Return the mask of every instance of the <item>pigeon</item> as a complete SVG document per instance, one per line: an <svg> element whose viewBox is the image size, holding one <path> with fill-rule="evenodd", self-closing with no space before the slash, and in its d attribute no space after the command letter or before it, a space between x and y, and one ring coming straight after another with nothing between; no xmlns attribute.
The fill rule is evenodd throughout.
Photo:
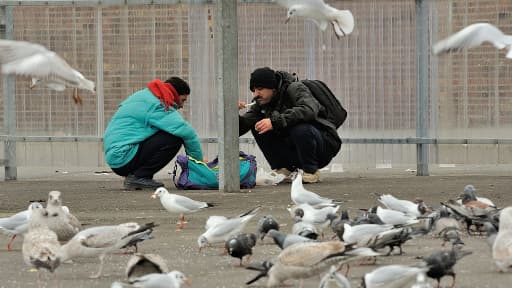
<svg viewBox="0 0 512 288"><path fill-rule="evenodd" d="M140 238L140 234L148 234L152 233L153 229L156 225L153 223L149 223L142 225L134 222L122 223L124 224L92 227L81 231L65 244L61 248L59 252L59 256L63 262L64 261L78 257L89 257L98 256L100 260L99 268L97 273L91 276L91 278L97 278L101 276L105 257L107 253L122 248L134 238Z"/></svg>
<svg viewBox="0 0 512 288"><path fill-rule="evenodd" d="M290 246L281 251L274 263L266 261L258 265L249 265L246 269L261 271L258 275L245 283L248 285L253 283L262 277L268 276L267 287L276 287L284 281L288 279L302 279L314 276L326 271L333 265L339 265L365 257L377 256L378 254L368 248L355 248L351 245L346 245L342 242L338 241L328 241L326 242L312 242L298 243Z"/></svg>
<svg viewBox="0 0 512 288"><path fill-rule="evenodd" d="M22 247L22 253L24 261L26 264L37 269L44 268L53 273L56 268L60 265L61 260L58 254L60 247L57 235L46 226L46 222L44 218L48 217L47 210L40 205L32 207L32 212L29 219L28 227L28 231L25 235Z"/></svg>
<svg viewBox="0 0 512 288"><path fill-rule="evenodd" d="M412 228L408 227L402 227L400 228L395 228L381 232L372 236L366 243L359 241L358 244L361 247L368 247L377 250L385 247L389 247L390 249L386 255L386 256L390 256L395 247L399 247L400 250L399 255L403 255L402 244L411 239L412 239Z"/></svg>
<svg viewBox="0 0 512 288"><path fill-rule="evenodd" d="M385 265L387 266L382 266L376 269L371 272L365 274L362 281L362 286L368 288L387 288L410 287L414 283L416 279L418 274L427 272L429 267L418 267L403 265Z"/></svg>
<svg viewBox="0 0 512 288"><path fill-rule="evenodd" d="M490 42L496 49L507 49L506 58L512 58L512 36L504 34L500 29L488 23L476 23L466 27L458 32L436 43L433 47L433 53L437 55L446 52L461 50L467 48L477 47L485 42Z"/></svg>
<svg viewBox="0 0 512 288"><path fill-rule="evenodd" d="M48 195L48 199L46 209L48 213L47 222L48 228L56 233L58 237L59 241L67 241L71 239L74 235L80 231L81 225L78 219L73 215L69 212L69 208L65 208L62 206L61 193L60 191L50 191Z"/></svg>
<svg viewBox="0 0 512 288"><path fill-rule="evenodd" d="M77 88L73 96L75 103L80 104L83 102L78 94L78 89L84 89L95 93L95 83L87 79L79 72L71 67L67 62L54 52L49 50L42 45L24 41L6 40L0 40L0 63L2 66L2 73L9 75L20 75L32 77L32 84L42 83L52 90L62 91L67 87Z"/></svg>
<svg viewBox="0 0 512 288"><path fill-rule="evenodd" d="M330 6L322 0L275 0L278 4L288 9L287 14L286 23L293 17L304 17L314 22L322 31L326 30L329 23L331 23L338 39L351 33L354 28L354 19L352 13L348 10L339 10Z"/></svg>
<svg viewBox="0 0 512 288"><path fill-rule="evenodd" d="M199 248L199 252L203 248L210 244L216 243L220 243L224 242L232 236L242 231L249 221L257 214L261 207L259 206L253 209L252 209L243 216L239 217L231 218L221 222L211 227L207 230L203 234L199 236L197 241Z"/></svg>
<svg viewBox="0 0 512 288"><path fill-rule="evenodd" d="M499 220L499 228L492 249L492 256L495 263L497 267L499 272L508 272L512 265L512 207L507 207L502 210Z"/></svg>
<svg viewBox="0 0 512 288"><path fill-rule="evenodd" d="M233 257L240 259L240 266L242 266L244 256L248 255L247 262L252 254L252 249L256 243L256 235L252 233L246 234L248 233L243 233L232 237L225 241L225 248L228 254Z"/></svg>
<svg viewBox="0 0 512 288"><path fill-rule="evenodd" d="M205 208L213 207L215 205L210 203L197 201L184 196L169 193L167 189L163 187L158 187L151 197L154 199L159 198L162 205L166 210L172 213L180 213L180 222L176 231L181 231L184 227L185 222L184 219L184 214L187 214L197 212Z"/></svg>
<svg viewBox="0 0 512 288"><path fill-rule="evenodd" d="M181 272L175 270L168 273L153 273L145 275L130 281L130 283L133 287L148 288L180 288L184 285L191 286L191 281Z"/></svg>
<svg viewBox="0 0 512 288"><path fill-rule="evenodd" d="M477 205L485 209L486 208L490 206L492 207L496 207L496 205L489 199L484 197L480 197L476 196L476 190L473 185L466 185L461 196L461 198L460 203L466 206L469 203L474 202L478 202L482 204Z"/></svg>
<svg viewBox="0 0 512 288"><path fill-rule="evenodd" d="M450 217L450 214L446 206L442 205L440 208L439 213L439 217L435 222L434 224L433 235L437 237L441 237L442 231L445 231L445 229L454 229L461 230L460 224L457 220L452 217Z"/></svg>
<svg viewBox="0 0 512 288"><path fill-rule="evenodd" d="M297 243L309 242L313 242L316 240L302 236L294 234L288 234L272 229L270 230L269 230L267 234L271 237L272 237L275 243L279 248L283 249L287 248L287 247Z"/></svg>
<svg viewBox="0 0 512 288"><path fill-rule="evenodd" d="M440 287L440 279L446 275L452 276L453 279L452 284L450 287L454 287L456 274L453 270L453 267L456 263L459 260L463 257L473 253L470 251L465 251L460 248L460 246L453 246L451 250L447 251L437 251L433 253L427 257L423 259L426 263L429 268L426 274L429 277L437 280L438 284L438 287Z"/></svg>
<svg viewBox="0 0 512 288"><path fill-rule="evenodd" d="M5 234L12 236L10 240L7 245L7 250L10 251L12 250L12 244L15 238L19 235L25 234L28 230L28 222L31 214L34 209L39 209L44 207L38 202L33 202L28 206L27 210L22 211L15 214L9 217L4 218L0 218L0 230Z"/></svg>
<svg viewBox="0 0 512 288"><path fill-rule="evenodd" d="M404 213L418 217L426 213L427 212L427 208L423 201L417 201L420 203L415 203L411 201L399 199L390 194L378 195L378 201L383 204L387 208L393 210L399 211Z"/></svg>
<svg viewBox="0 0 512 288"><path fill-rule="evenodd" d="M344 225L345 223L350 224L350 222L349 215L347 210L342 210L341 214L338 219L338 217L332 220L330 226L333 232L335 233L339 240L343 240L344 229Z"/></svg>
<svg viewBox="0 0 512 288"><path fill-rule="evenodd" d="M306 203L314 207L319 207L332 206L340 203L324 197L319 196L319 195L304 188L302 181L302 177L303 171L299 169L300 170L294 173L294 178L292 182L291 189L291 198L294 203L298 205Z"/></svg>
<svg viewBox="0 0 512 288"><path fill-rule="evenodd" d="M464 245L464 243L460 238L460 231L458 228L452 227L447 227L442 230L441 230L437 236L441 237L443 241L442 247L443 246L448 242L449 242L453 245Z"/></svg>
<svg viewBox="0 0 512 288"><path fill-rule="evenodd" d="M349 281L344 275L337 271L337 267L333 265L334 266L331 266L329 270L322 278L319 285L319 288L323 288L334 287L333 285L337 285L335 287L351 288L352 287Z"/></svg>
<svg viewBox="0 0 512 288"><path fill-rule="evenodd" d="M272 215L265 215L258 221L257 228L258 233L260 237L260 240L263 240L269 230L273 229L274 230L279 230L279 224L276 220Z"/></svg>
<svg viewBox="0 0 512 288"><path fill-rule="evenodd" d="M160 256L156 254L146 254L136 253L128 260L126 269L125 273L127 277L130 281L147 274L156 273L168 273L169 271L168 267L164 259Z"/></svg>

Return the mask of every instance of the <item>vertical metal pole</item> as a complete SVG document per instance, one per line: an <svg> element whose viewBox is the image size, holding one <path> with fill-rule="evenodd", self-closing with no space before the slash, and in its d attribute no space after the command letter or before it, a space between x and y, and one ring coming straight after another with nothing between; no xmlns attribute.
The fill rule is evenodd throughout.
<svg viewBox="0 0 512 288"><path fill-rule="evenodd" d="M17 180L16 141L12 136L16 136L16 115L15 92L15 77L12 75L5 75L3 81L4 111L4 124L6 133L8 137L4 142L4 154L6 159L5 170L5 180ZM2 10L5 22L5 32L4 39L13 39L13 7L3 5Z"/></svg>
<svg viewBox="0 0 512 288"><path fill-rule="evenodd" d="M102 7L98 6L96 10L96 84L97 106L97 136L102 139L105 127L104 118L104 86L103 81L104 77L103 72L104 69L103 64L103 37L102 28L103 24L102 11Z"/></svg>
<svg viewBox="0 0 512 288"><path fill-rule="evenodd" d="M429 103L428 98L429 86L429 65L428 58L429 44L428 39L429 35L428 26L428 4L426 0L416 0L416 78L416 138L427 138L429 134ZM417 144L417 176L429 176L429 171L428 167L429 161L429 157L428 144L421 144Z"/></svg>
<svg viewBox="0 0 512 288"><path fill-rule="evenodd" d="M216 32L215 37L217 68L217 82L218 116L219 152L219 190L227 192L235 192L240 191L239 162L238 109L238 99L239 95L238 82L238 42L237 19L237 0L217 0L215 26Z"/></svg>

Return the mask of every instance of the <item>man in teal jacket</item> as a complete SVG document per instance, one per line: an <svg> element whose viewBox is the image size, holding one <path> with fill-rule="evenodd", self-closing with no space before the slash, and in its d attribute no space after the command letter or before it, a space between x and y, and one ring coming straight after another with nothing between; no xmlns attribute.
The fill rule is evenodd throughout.
<svg viewBox="0 0 512 288"><path fill-rule="evenodd" d="M182 108L190 92L190 87L184 80L178 77L172 77L164 82L158 79L150 82L145 89L135 92L120 104L118 109L111 119L105 131L104 142L105 160L115 173L125 177L124 186L127 190L140 189L153 189L163 186L163 183L153 180L153 175L164 167L175 157L183 144L187 155L202 160L203 156L198 136L192 127L181 115L177 110Z"/></svg>

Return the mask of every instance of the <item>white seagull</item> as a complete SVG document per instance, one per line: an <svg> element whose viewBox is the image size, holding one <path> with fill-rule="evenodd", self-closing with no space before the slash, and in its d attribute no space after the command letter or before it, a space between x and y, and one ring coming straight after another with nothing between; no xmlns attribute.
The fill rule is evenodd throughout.
<svg viewBox="0 0 512 288"><path fill-rule="evenodd" d="M417 267L402 265L386 265L378 268L369 273L366 273L363 278L363 287L374 288L386 288L409 287L414 283L416 279L418 274L427 272L429 268L427 267Z"/></svg>
<svg viewBox="0 0 512 288"><path fill-rule="evenodd" d="M512 59L512 36L504 34L500 29L488 23L477 23L468 26L456 33L436 43L433 47L433 53L437 55L441 53L476 47L486 42L491 43L496 49L508 49L506 57Z"/></svg>
<svg viewBox="0 0 512 288"><path fill-rule="evenodd" d="M152 194L151 198L155 199L158 197L163 207L168 211L172 213L180 214L180 222L178 227L175 231L181 231L184 227L185 223L184 218L184 214L193 213L205 208L213 207L215 205L210 203L197 201L184 196L169 193L167 189L163 187L160 187Z"/></svg>
<svg viewBox="0 0 512 288"><path fill-rule="evenodd" d="M25 234L28 230L28 222L33 209L42 208L44 207L38 202L34 202L29 205L28 209L17 213L9 217L4 218L0 218L0 231L7 235L12 236L7 246L8 251L11 251L13 242L15 238L19 235Z"/></svg>
<svg viewBox="0 0 512 288"><path fill-rule="evenodd" d="M1 70L3 74L12 75L12 74L32 77L32 85L37 84L41 82L49 88L58 91L62 91L67 87L71 87L79 89L85 89L95 93L95 83L87 79L79 72L74 69L63 59L54 52L49 50L42 45L24 41L6 40L0 40L0 63L2 66ZM74 102L81 105L82 101L76 89L73 96Z"/></svg>
<svg viewBox="0 0 512 288"><path fill-rule="evenodd" d="M493 260L494 260L497 267L500 272L508 272L512 267L512 207L507 207L502 210L500 216L499 227L498 232L493 244L492 253Z"/></svg>
<svg viewBox="0 0 512 288"><path fill-rule="evenodd" d="M354 18L352 14L349 10L339 10L325 3L324 0L275 0L279 5L288 9L287 14L286 23L293 17L303 17L312 21L323 31L325 31L330 23L333 25L333 28L338 39L351 33L354 28Z"/></svg>
<svg viewBox="0 0 512 288"><path fill-rule="evenodd" d="M302 175L304 171L300 170L295 173L294 178L292 182L291 189L291 199L296 205L300 205L306 203L314 207L318 207L333 206L341 202L336 202L331 199L319 196L319 195L304 188L302 181Z"/></svg>

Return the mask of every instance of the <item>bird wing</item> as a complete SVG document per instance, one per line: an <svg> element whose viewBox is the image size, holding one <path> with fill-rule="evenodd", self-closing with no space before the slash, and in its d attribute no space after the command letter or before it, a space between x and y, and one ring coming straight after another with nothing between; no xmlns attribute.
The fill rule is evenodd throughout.
<svg viewBox="0 0 512 288"><path fill-rule="evenodd" d="M184 196L179 195L175 195L175 203L178 205L191 212L193 212L197 210L202 208L207 207L207 204L203 202L197 201Z"/></svg>
<svg viewBox="0 0 512 288"><path fill-rule="evenodd" d="M343 252L345 249L344 243L339 241L331 241L327 242L310 242L298 243L290 246L285 249L279 254L278 259L282 264L286 265L295 266L299 266L304 267L316 264L320 261L332 254L337 253Z"/></svg>
<svg viewBox="0 0 512 288"><path fill-rule="evenodd" d="M440 41L434 45L433 50L434 54L438 54L464 48L472 48L480 45L485 42L489 42L494 45L498 49L502 49L512 44L512 37L506 35L500 30L491 24L485 23L477 23L468 26L456 33Z"/></svg>
<svg viewBox="0 0 512 288"><path fill-rule="evenodd" d="M121 239L129 233L126 228L118 225L119 226L105 226L93 227L82 231L77 234L77 236L82 246L90 248L107 248L112 247L119 243L120 243Z"/></svg>
<svg viewBox="0 0 512 288"><path fill-rule="evenodd" d="M84 78L82 74L75 70L63 59L54 52L47 49L41 45L23 41L0 40L0 62L2 65L2 72L5 74L12 74L35 77L40 79L61 78L75 85L79 85L78 78Z"/></svg>
<svg viewBox="0 0 512 288"><path fill-rule="evenodd" d="M0 229L10 230L14 230L19 226L27 224L30 213L28 210L25 210L9 217L3 218L0 219Z"/></svg>

